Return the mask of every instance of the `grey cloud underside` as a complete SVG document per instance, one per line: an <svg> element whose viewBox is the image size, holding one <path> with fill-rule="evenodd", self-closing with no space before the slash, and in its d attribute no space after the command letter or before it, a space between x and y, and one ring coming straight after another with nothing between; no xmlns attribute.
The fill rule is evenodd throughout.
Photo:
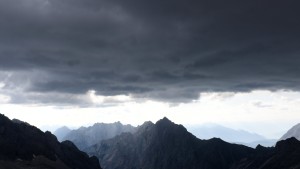
<svg viewBox="0 0 300 169"><path fill-rule="evenodd" d="M280 1L276 0L259 0L245 1L231 0L227 1L219 0L156 0L152 1L140 0L2 0L0 4L0 67L2 81L7 85L1 90L12 97L12 102L24 102L32 94L31 102L60 102L81 103L76 97L85 93L92 88L97 94L110 96L123 94L143 98L147 98L172 102L190 101L197 98L200 92L209 91L222 91L245 92L257 89L276 90L280 89L299 90L300 60L300 13L298 9L300 2L295 0ZM56 92L64 96L59 101L54 96ZM24 94L21 98L19 90Z"/></svg>

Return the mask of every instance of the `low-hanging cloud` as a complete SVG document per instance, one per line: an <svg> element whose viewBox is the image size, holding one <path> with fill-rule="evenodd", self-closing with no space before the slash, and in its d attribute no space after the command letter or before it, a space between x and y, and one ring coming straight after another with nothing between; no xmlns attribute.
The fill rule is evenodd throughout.
<svg viewBox="0 0 300 169"><path fill-rule="evenodd" d="M227 92L246 92L258 89L275 90L285 89L290 90L299 90L300 74L300 13L298 9L300 2L292 0L283 1L275 0L259 0L245 1L231 0L227 1L219 0L163 0L148 1L144 0L2 0L0 4L0 82L3 86L0 91L4 95L8 96L11 102L19 103L32 102L49 104L54 103L85 104L80 96L90 91L102 96L114 96L125 95L137 98L144 98L172 102L186 102L199 98L199 93L212 91ZM59 93L59 99L54 96Z"/></svg>

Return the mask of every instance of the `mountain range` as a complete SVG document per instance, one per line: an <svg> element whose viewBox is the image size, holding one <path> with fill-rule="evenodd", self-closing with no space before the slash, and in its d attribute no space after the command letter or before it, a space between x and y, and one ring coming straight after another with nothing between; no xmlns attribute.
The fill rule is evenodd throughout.
<svg viewBox="0 0 300 169"><path fill-rule="evenodd" d="M84 150L84 149L101 141L107 139L112 138L124 132L129 132L133 133L139 128L129 125L124 125L119 122L113 123L97 123L92 126L86 127L81 127L77 129L72 130L65 126L57 129L54 133L59 141L69 140L73 142L78 146L80 150ZM204 139L219 138L227 142L241 144L254 148L259 144L263 146L269 147L274 146L277 140L275 139L267 139L260 135L255 133L251 133L247 131L243 130L236 130L219 125L215 124L210 124L208 125L204 125L188 126L187 130L200 139Z"/></svg>
<svg viewBox="0 0 300 169"><path fill-rule="evenodd" d="M187 126L188 131L195 135L197 137L201 139L210 139L216 137L221 139L227 142L234 143L242 144L251 147L255 148L258 144L268 147L274 146L277 140L275 139L267 139L263 136L258 134L249 132L244 130L237 130L215 124L203 124L205 125L201 125Z"/></svg>
<svg viewBox="0 0 300 169"><path fill-rule="evenodd" d="M58 142L57 138L49 132L43 132L37 128L19 120L11 120L0 113L0 168L3 169L72 169L101 169L98 159L95 157L90 157L85 153L78 150L76 146L70 141Z"/></svg>
<svg viewBox="0 0 300 169"><path fill-rule="evenodd" d="M147 122L140 126L135 133L124 133L108 140L104 140L93 146L85 150L90 155L94 155L98 157L104 169L170 169L168 168L176 169L238 169L287 169L292 168L298 169L300 165L300 142L293 138L278 142L275 147L266 148L259 145L254 149L241 145L228 143L218 138L214 138L207 140L203 140L199 139L187 131L182 125L178 125L165 118L155 123Z"/></svg>
<svg viewBox="0 0 300 169"><path fill-rule="evenodd" d="M95 144L84 148L85 153L81 151L70 141L65 141L59 142L56 137L49 132L43 132L27 123L17 120L11 120L0 114L0 169L101 169L100 164L105 169L193 169L300 169L300 141L293 137L277 142L275 147L264 147L259 145L254 149L243 145L228 143L218 138L203 140L198 138L189 132L181 125L175 124L165 117L155 123L150 122L146 122L142 125L135 128L131 126L126 126L130 129L114 136L107 134L111 138L107 139L102 139ZM120 123L112 123L113 126L120 126ZM121 131L116 127L117 130L110 130L113 131ZM104 125L99 123L98 125L103 127ZM90 137L81 139L90 139ZM69 131L67 135L73 131Z"/></svg>
<svg viewBox="0 0 300 169"><path fill-rule="evenodd" d="M155 123L147 122L140 126L135 133L124 133L111 139L105 140L93 146L86 150L90 155L96 155L105 169L141 169L139 168L148 169L184 168L192 169L195 168L214 168L223 169L228 168L235 162L251 154L253 150L248 147L230 144L218 139L214 139L206 141L202 141L198 139L186 130L183 126L174 124L166 118L165 118ZM217 163L214 161L220 161Z"/></svg>
<svg viewBox="0 0 300 169"><path fill-rule="evenodd" d="M130 125L124 125L119 122L114 122L116 123L97 123L92 126L88 127L79 127L81 128L75 130L71 130L65 126L56 130L54 133L59 139L60 141L69 140L73 142L80 150L83 150L103 140L112 138L115 136L125 132L135 132L136 128Z"/></svg>

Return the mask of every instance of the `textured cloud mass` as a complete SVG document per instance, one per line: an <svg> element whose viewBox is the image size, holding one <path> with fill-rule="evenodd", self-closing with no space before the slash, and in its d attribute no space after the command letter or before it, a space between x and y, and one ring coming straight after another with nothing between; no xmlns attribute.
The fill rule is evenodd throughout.
<svg viewBox="0 0 300 169"><path fill-rule="evenodd" d="M245 92L257 89L278 90L278 89L299 90L300 78L300 18L299 1L293 0L280 1L276 0L251 0L247 1L233 0L116 0L0 0L0 75L0 91L10 102L19 103L29 102L34 103L62 103L85 104L85 94L93 90L97 95L112 96L129 95L133 97L160 100L170 102L183 102L190 101L199 97L199 93L213 91Z"/></svg>

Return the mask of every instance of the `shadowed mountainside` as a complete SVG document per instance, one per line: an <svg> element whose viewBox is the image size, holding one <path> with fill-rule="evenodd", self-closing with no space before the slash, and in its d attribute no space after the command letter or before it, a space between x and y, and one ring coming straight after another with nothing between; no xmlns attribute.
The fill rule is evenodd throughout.
<svg viewBox="0 0 300 169"><path fill-rule="evenodd" d="M101 169L98 159L95 157L90 157L86 154L77 149L77 148L73 143L69 141L65 141L61 143L57 141L56 137L49 132L43 132L27 123L17 120L11 120L4 116L5 115L0 114L0 161L1 169L8 169L12 168L16 169L29 168L36 169L40 168L51 169Z"/></svg>

